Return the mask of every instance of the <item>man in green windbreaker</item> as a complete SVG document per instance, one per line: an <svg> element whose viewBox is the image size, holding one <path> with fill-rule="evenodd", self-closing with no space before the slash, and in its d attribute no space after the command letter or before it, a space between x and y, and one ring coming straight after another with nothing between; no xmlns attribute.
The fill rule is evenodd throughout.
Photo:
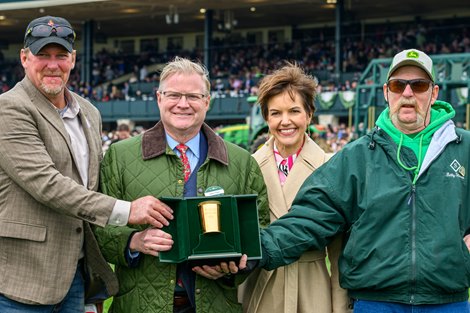
<svg viewBox="0 0 470 313"><path fill-rule="evenodd" d="M341 287L348 289L356 313L446 312L459 313L469 312L468 289L470 285L470 254L463 240L470 230L470 182L468 173L470 154L470 132L456 128L452 120L456 112L449 103L437 100L439 88L436 84L431 58L421 51L413 49L400 52L393 59L383 90L384 96L389 105L380 115L372 132L348 145L309 177L302 186L289 212L262 232L263 260L258 264L268 270L294 262L305 250L324 248L337 233L345 233L343 252L339 262Z"/></svg>

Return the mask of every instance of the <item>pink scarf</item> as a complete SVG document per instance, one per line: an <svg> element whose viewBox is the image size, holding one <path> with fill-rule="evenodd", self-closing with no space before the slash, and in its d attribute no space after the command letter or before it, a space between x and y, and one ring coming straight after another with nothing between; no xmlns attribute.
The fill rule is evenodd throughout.
<svg viewBox="0 0 470 313"><path fill-rule="evenodd" d="M274 154L278 170L279 179L282 186L285 182L289 173L290 172L297 157L300 153L302 149L303 144L295 154L291 155L284 159L280 154L276 146L276 144L274 144Z"/></svg>

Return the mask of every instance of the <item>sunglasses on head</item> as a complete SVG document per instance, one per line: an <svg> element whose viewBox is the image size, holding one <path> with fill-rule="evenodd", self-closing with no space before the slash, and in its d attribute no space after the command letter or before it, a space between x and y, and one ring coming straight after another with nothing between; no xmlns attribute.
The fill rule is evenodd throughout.
<svg viewBox="0 0 470 313"><path fill-rule="evenodd" d="M67 26L54 25L44 24L39 24L27 30L27 36L30 35L30 36L43 38L48 37L54 34L54 35L65 39L71 43L73 43L76 37L76 35L73 29Z"/></svg>
<svg viewBox="0 0 470 313"><path fill-rule="evenodd" d="M411 80L397 79L392 79L387 82L388 89L393 92L398 93L403 93L407 85L410 85L411 88L414 93L421 93L425 92L429 89L429 85L432 84L432 81L424 79L415 79Z"/></svg>

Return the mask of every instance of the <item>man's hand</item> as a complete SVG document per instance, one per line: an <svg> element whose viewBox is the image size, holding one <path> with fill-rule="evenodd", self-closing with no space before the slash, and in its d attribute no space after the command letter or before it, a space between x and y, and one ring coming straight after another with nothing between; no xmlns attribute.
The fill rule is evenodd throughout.
<svg viewBox="0 0 470 313"><path fill-rule="evenodd" d="M229 276L233 274L237 274L239 270L242 270L246 268L247 259L247 255L245 253L241 258L238 267L235 262L231 261L227 264L226 262L221 262L220 265L212 266L205 265L192 268L193 271L200 275L209 279L215 280L225 276Z"/></svg>
<svg viewBox="0 0 470 313"><path fill-rule="evenodd" d="M133 235L129 244L129 249L133 252L139 251L139 252L150 255L157 256L159 251L167 251L171 249L173 244L172 236L169 234L159 229L153 228L147 228L145 231L138 232Z"/></svg>
<svg viewBox="0 0 470 313"><path fill-rule="evenodd" d="M172 211L170 207L165 204L152 196L146 196L131 202L130 213L128 223L131 224L149 224L157 228L161 228L169 225L169 220L173 219Z"/></svg>

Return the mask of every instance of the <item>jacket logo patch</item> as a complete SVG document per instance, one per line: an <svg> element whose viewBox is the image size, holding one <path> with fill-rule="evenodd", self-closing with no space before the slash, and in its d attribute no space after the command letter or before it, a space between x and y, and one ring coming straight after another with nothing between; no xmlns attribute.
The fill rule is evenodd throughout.
<svg viewBox="0 0 470 313"><path fill-rule="evenodd" d="M451 177L464 178L466 173L465 167L461 165L458 161L454 159L454 160L450 165L454 173L451 173L447 172L446 175L447 177Z"/></svg>

